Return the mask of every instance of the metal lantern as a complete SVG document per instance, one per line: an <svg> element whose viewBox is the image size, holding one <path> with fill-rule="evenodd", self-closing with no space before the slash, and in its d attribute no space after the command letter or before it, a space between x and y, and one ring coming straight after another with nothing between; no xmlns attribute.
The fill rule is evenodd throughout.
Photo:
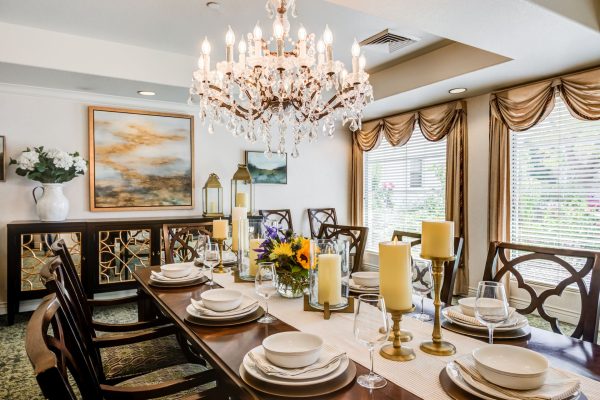
<svg viewBox="0 0 600 400"><path fill-rule="evenodd" d="M218 176L214 173L211 172L203 188L203 216L208 217L220 217L224 216L223 209L223 189Z"/></svg>
<svg viewBox="0 0 600 400"><path fill-rule="evenodd" d="M248 211L248 215L253 215L254 207L254 191L252 178L246 164L238 164L238 168L231 180L231 211L235 207L245 207Z"/></svg>
<svg viewBox="0 0 600 400"><path fill-rule="evenodd" d="M316 239L314 243L315 262L309 273L309 304L313 309L323 310L327 301L329 310L338 310L343 309L348 305L350 268L349 265L349 241L341 239L336 240L328 239Z"/></svg>

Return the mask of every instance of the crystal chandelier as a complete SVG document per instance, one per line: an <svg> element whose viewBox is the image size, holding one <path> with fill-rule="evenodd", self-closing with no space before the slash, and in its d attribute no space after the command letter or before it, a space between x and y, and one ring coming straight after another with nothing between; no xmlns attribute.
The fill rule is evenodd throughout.
<svg viewBox="0 0 600 400"><path fill-rule="evenodd" d="M201 46L202 54L198 60L198 69L193 74L193 81L190 91L190 103L199 105L199 117L204 123L208 122L208 133L214 133L213 122L222 123L236 137L244 136L251 144L261 139L266 145L265 155L270 156L275 150L279 155L286 152L286 136L293 140L292 157L298 157L298 144L305 140L311 142L317 139L319 130L328 136L333 137L335 120L340 120L354 131L360 128L363 109L373 99L369 76L364 70L365 58L360 53L360 46L355 40L351 48L352 60L352 70L348 73L342 62L333 60L333 34L327 25L320 39L300 25L295 43L289 35L290 25L287 14L295 17L295 0L268 0L266 6L269 16L273 21L273 36L266 39L259 24L238 43L238 59L234 60L235 35L230 26L225 36L226 48L226 60L217 63L215 69L211 70L210 60L211 46L206 37Z"/></svg>

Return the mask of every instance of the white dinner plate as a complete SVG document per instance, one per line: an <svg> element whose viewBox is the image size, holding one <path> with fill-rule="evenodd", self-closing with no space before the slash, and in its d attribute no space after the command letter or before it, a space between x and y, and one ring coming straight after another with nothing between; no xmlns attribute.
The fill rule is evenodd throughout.
<svg viewBox="0 0 600 400"><path fill-rule="evenodd" d="M247 311L236 315L220 316L210 316L203 314L196 310L192 304L189 304L186 308L186 312L192 317L199 320L226 321L229 320L234 320L239 319L256 311L260 305L257 301L255 308L254 306Z"/></svg>
<svg viewBox="0 0 600 400"><path fill-rule="evenodd" d="M474 325L455 319L448 315L448 310L452 307L447 307L449 308L442 309L442 316L450 322L468 329L482 331L486 331L489 329L485 326ZM508 326L498 326L494 328L494 331L510 331L522 328L528 325L528 321L526 317L522 315L515 312L513 315L513 318L517 318L518 320L515 324ZM454 307L459 307L457 306L451 306Z"/></svg>
<svg viewBox="0 0 600 400"><path fill-rule="evenodd" d="M161 278L155 278L154 274L151 274L150 279L156 282L167 283L181 283L191 281L202 277L202 271L196 267L192 267L191 272L187 275L183 277L177 278L170 278L166 277L160 272L153 271Z"/></svg>
<svg viewBox="0 0 600 400"><path fill-rule="evenodd" d="M350 277L349 282L349 287L353 292L360 293L368 294L371 293L378 293L379 291L379 287L369 287L360 285L356 285L352 279Z"/></svg>
<svg viewBox="0 0 600 400"><path fill-rule="evenodd" d="M242 365L247 372L253 377L261 381L282 386L306 386L326 382L334 379L344 373L348 367L349 363L349 360L347 356L342 358L336 368L326 374L314 378L304 379L300 379L282 378L271 376L264 374L257 369L252 361L246 353L243 360ZM259 347L262 348L262 345L260 345L250 351L256 351Z"/></svg>

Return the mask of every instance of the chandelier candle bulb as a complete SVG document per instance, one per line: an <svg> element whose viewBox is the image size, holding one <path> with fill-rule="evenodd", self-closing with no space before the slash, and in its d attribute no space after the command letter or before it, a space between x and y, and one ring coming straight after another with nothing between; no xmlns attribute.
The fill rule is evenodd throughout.
<svg viewBox="0 0 600 400"><path fill-rule="evenodd" d="M358 72L359 68L360 47L360 46L355 38L353 44L351 48L352 60L352 73L355 74Z"/></svg>
<svg viewBox="0 0 600 400"><path fill-rule="evenodd" d="M320 254L318 257L318 301L321 305L327 302L332 306L342 303L342 297L341 292L342 288L341 279L341 256L338 254Z"/></svg>
<svg viewBox="0 0 600 400"><path fill-rule="evenodd" d="M323 41L324 40L319 40L317 44L318 60L318 64L321 65L324 63L325 59L324 60L325 45Z"/></svg>
<svg viewBox="0 0 600 400"><path fill-rule="evenodd" d="M410 244L405 242L395 240L391 242L383 242L379 243L379 258L380 290L381 294L384 298L387 308L391 310L406 310L412 308L412 275L410 259Z"/></svg>
<svg viewBox="0 0 600 400"><path fill-rule="evenodd" d="M421 255L425 258L446 258L454 256L454 223L451 221L422 221L422 236Z"/></svg>
<svg viewBox="0 0 600 400"><path fill-rule="evenodd" d="M218 239L224 240L224 239L228 238L228 221L226 220L219 219L217 220L213 220L213 238Z"/></svg>
<svg viewBox="0 0 600 400"><path fill-rule="evenodd" d="M246 61L246 56L247 46L246 41L242 38L239 43L238 45L239 59L239 64L245 67Z"/></svg>

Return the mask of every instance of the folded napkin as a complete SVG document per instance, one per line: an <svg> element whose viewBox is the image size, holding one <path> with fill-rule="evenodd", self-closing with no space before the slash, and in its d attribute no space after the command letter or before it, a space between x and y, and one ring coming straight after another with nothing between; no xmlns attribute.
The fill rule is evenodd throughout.
<svg viewBox="0 0 600 400"><path fill-rule="evenodd" d="M577 376L551 367L548 371L545 384L539 388L530 390L514 390L498 386L488 381L480 375L476 368L475 362L471 355L467 355L453 360L459 366L459 372L462 377L469 385L482 392L503 399L510 400L514 399L521 400L564 400L576 394L580 387L580 382Z"/></svg>
<svg viewBox="0 0 600 400"><path fill-rule="evenodd" d="M248 312L252 309L257 307L258 301L249 297L243 296L241 304L236 308L232 310L221 312L212 310L204 306L202 301L200 300L191 299L191 303L195 310L197 310L201 314L209 316L217 316L221 317L230 316L234 316L242 314Z"/></svg>
<svg viewBox="0 0 600 400"><path fill-rule="evenodd" d="M259 371L267 375L285 378L285 377L300 376L300 375L326 368L337 362L347 355L345 352L341 352L332 346L325 345L322 351L327 356L321 358L315 363L305 367L292 369L279 367L268 361L264 353L254 350L249 352L248 355L251 360Z"/></svg>
<svg viewBox="0 0 600 400"><path fill-rule="evenodd" d="M467 324L483 327L487 326L482 323L475 317L467 315L461 312L459 307L448 307L445 311L450 318L454 319ZM504 323L498 325L498 327L509 327L515 325L519 322L518 314L515 313L515 308L509 307L509 315L507 319Z"/></svg>

